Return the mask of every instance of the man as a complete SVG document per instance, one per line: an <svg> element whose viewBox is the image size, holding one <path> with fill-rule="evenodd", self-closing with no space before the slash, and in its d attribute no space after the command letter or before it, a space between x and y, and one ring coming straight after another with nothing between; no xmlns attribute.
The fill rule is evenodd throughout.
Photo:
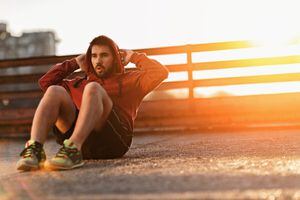
<svg viewBox="0 0 300 200"><path fill-rule="evenodd" d="M17 169L23 171L38 169L44 166L53 170L70 169L82 166L84 164L83 159L94 159L117 158L123 156L128 150L131 144L133 133L133 127L139 105L144 97L161 83L168 76L168 72L167 68L156 61L147 57L146 55L128 50L120 50L113 40L105 36L100 36L93 39L86 53L75 58L55 65L38 81L41 88L45 93L38 106L33 120L30 140L26 143L25 148L21 153L21 157L17 164ZM62 146L54 158L46 161L46 157L43 147L45 141L48 133L52 127L58 143ZM66 79L73 71L80 68L85 72L85 77L78 77L71 79ZM130 62L134 63L138 69L125 72L124 67Z"/></svg>

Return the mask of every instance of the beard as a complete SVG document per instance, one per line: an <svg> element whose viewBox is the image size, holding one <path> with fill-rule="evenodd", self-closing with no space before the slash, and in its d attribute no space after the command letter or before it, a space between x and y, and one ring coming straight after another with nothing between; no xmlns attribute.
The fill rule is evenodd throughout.
<svg viewBox="0 0 300 200"><path fill-rule="evenodd" d="M106 68L105 67L101 67L101 70L97 70L97 67L95 70L96 73L99 78L105 78L111 75L115 72L116 67L115 66L111 66Z"/></svg>

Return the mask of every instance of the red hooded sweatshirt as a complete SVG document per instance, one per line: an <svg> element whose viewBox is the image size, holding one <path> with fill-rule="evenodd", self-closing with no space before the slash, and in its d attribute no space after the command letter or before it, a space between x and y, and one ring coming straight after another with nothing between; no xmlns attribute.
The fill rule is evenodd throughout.
<svg viewBox="0 0 300 200"><path fill-rule="evenodd" d="M65 79L75 70L79 68L75 58L62 62L55 65L39 80L39 84L44 93L50 85L61 85L68 91L76 107L80 110L82 96L85 85L91 82L98 82L104 88L111 99L113 101L114 107L118 112L121 121L133 132L134 119L136 118L138 109L144 97L159 85L162 81L168 77L168 69L164 66L155 60L148 58L145 54L134 52L129 62L136 64L137 70L125 71L121 61L118 47L113 40L105 36L98 36L103 39L107 40L112 48L114 56L117 60L117 68L116 73L104 78L99 78L95 72L91 62L91 44L89 47L86 54L86 61L88 68L85 77L77 77L73 79Z"/></svg>

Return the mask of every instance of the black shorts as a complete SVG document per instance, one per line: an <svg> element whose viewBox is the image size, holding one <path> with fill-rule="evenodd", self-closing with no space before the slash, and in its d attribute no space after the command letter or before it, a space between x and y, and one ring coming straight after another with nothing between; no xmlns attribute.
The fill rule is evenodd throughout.
<svg viewBox="0 0 300 200"><path fill-rule="evenodd" d="M121 157L128 151L132 141L133 132L127 128L126 124L120 121L116 109L112 108L111 112L108 117L105 124L100 132L92 131L89 135L84 143L83 143L81 151L82 151L83 159L106 159L117 158ZM77 109L76 115L76 119L73 124L71 128L64 134L54 125L53 132L56 137L57 143L62 145L64 140L70 138L74 130L77 118L79 112Z"/></svg>

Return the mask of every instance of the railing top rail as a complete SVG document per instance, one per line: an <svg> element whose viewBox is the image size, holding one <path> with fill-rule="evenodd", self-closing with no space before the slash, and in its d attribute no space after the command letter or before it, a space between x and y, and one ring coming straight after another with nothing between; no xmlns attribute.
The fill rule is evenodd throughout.
<svg viewBox="0 0 300 200"><path fill-rule="evenodd" d="M142 52L146 53L148 55L158 55L177 54L191 52L212 51L223 50L243 48L247 48L254 47L249 41L231 41L227 42L206 43L200 44L191 44L178 46L160 47L154 48L138 49L134 49L135 51ZM26 66L41 65L52 64L56 63L61 62L67 59L71 59L79 54L72 54L74 55L54 56L56 55L50 56L32 57L28 58L24 58L10 59L0 60L0 69L3 68L13 67Z"/></svg>
<svg viewBox="0 0 300 200"><path fill-rule="evenodd" d="M190 44L178 46L161 47L155 48L139 49L135 49L135 51L147 53L145 54L149 55L155 55L174 54L187 53L187 51L195 52L210 51L227 50L232 49L247 48L254 47L256 46L249 41L228 41L226 42L205 43L199 44Z"/></svg>
<svg viewBox="0 0 300 200"><path fill-rule="evenodd" d="M3 68L13 67L26 66L39 65L43 65L52 64L64 61L64 60L73 58L77 56L79 54L74 54L74 55L56 56L55 55L51 56L32 57L28 58L22 58L12 59L0 60L0 69Z"/></svg>

